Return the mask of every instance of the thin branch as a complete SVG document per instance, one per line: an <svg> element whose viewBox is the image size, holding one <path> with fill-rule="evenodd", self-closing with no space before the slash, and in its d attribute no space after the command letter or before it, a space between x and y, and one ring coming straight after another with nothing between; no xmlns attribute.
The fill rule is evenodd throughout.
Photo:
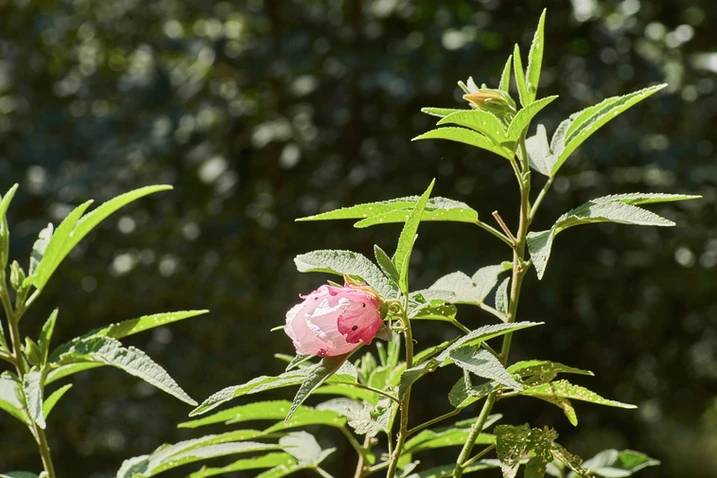
<svg viewBox="0 0 717 478"><path fill-rule="evenodd" d="M330 385L339 385L337 384L348 385L354 387L370 391L378 394L382 396L390 399L396 403L400 405L400 400L386 392L363 384L350 382L331 382Z"/></svg>
<svg viewBox="0 0 717 478"><path fill-rule="evenodd" d="M475 221L475 223L477 226L485 230L493 235L512 248L513 244L510 239L500 232L491 226L479 220Z"/></svg>
<svg viewBox="0 0 717 478"><path fill-rule="evenodd" d="M464 333L466 334L470 333L470 329L469 329L462 324L458 321L454 319L449 322Z"/></svg>
<svg viewBox="0 0 717 478"><path fill-rule="evenodd" d="M452 411L446 413L428 421L408 430L407 433L408 436L412 435L434 424L454 416L460 413L463 409L455 409Z"/></svg>
<svg viewBox="0 0 717 478"><path fill-rule="evenodd" d="M468 466L481 458L496 447L496 444L492 444L468 460L463 464L463 468L469 467Z"/></svg>
<svg viewBox="0 0 717 478"><path fill-rule="evenodd" d="M541 190L534 203L531 208L529 216L529 223L531 223L535 216L544 198L551 187L554 181L555 177L550 177L546 183Z"/></svg>
<svg viewBox="0 0 717 478"><path fill-rule="evenodd" d="M512 245L510 246L515 247L518 242L517 240L501 217L497 210L492 213L492 214L500 226L503 231L510 240Z"/></svg>

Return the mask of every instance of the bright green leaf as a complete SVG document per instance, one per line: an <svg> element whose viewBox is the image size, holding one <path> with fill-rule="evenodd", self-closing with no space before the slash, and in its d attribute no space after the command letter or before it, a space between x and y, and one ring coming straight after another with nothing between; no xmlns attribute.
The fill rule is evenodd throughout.
<svg viewBox="0 0 717 478"><path fill-rule="evenodd" d="M455 464L451 464L430 468L430 469L409 475L408 478L443 478L451 476L453 471L455 468ZM486 460L479 460L471 464L463 469L463 473L466 474L478 471L499 467L499 463L497 460L490 459Z"/></svg>
<svg viewBox="0 0 717 478"><path fill-rule="evenodd" d="M535 33L531 45L528 57L529 58L526 73L526 87L528 95L528 101L531 102L535 100L538 88L544 49L544 29L546 10L545 8L542 13Z"/></svg>
<svg viewBox="0 0 717 478"><path fill-rule="evenodd" d="M455 306L443 303L442 301L432 301L415 309L410 313L409 318L412 320L431 320L452 322L456 320L457 310Z"/></svg>
<svg viewBox="0 0 717 478"><path fill-rule="evenodd" d="M466 441L471 431L471 427L475 421L475 419L463 420L450 426L436 429L428 429L420 432L405 442L403 454L416 453L427 450L446 447L463 445ZM487 433L481 433L476 438L475 444L484 444L489 445L495 443L495 436Z"/></svg>
<svg viewBox="0 0 717 478"><path fill-rule="evenodd" d="M486 350L480 350L476 351L471 345L449 351L449 359L456 365L480 377L492 380L518 391L523 390L522 385L515 380L505 369L498 359Z"/></svg>
<svg viewBox="0 0 717 478"><path fill-rule="evenodd" d="M378 245L374 245L374 252L377 263L386 276L388 277L390 281L397 285L400 283L400 274L395 265L389 256Z"/></svg>
<svg viewBox="0 0 717 478"><path fill-rule="evenodd" d="M501 75L499 86L499 89L505 92L505 93L509 93L510 87L510 80L512 61L512 55L510 55L507 60Z"/></svg>
<svg viewBox="0 0 717 478"><path fill-rule="evenodd" d="M259 420L276 420L285 418L291 406L291 402L287 400L276 400L270 401L256 402L238 406L215 413L196 420L187 421L179 424L178 428L194 428L219 423L238 423L246 421Z"/></svg>
<svg viewBox="0 0 717 478"><path fill-rule="evenodd" d="M458 380L451 389L448 396L450 402L453 407L462 409L479 400L485 397L489 394L497 389L497 384L494 382L487 382L478 386L473 386L470 373L465 369L463 377Z"/></svg>
<svg viewBox="0 0 717 478"><path fill-rule="evenodd" d="M337 372L345 363L351 353L339 356L322 358L322 361L307 369L307 374L294 398L292 405L283 423L287 424L298 407L318 388L330 377ZM349 363L345 369L352 368L355 375L355 368Z"/></svg>
<svg viewBox="0 0 717 478"><path fill-rule="evenodd" d="M562 398L578 400L607 406L630 409L638 408L634 405L607 399L581 386L575 385L570 383L565 379L556 381L525 389L521 391L521 395L539 397L537 398L551 399Z"/></svg>
<svg viewBox="0 0 717 478"><path fill-rule="evenodd" d="M498 118L490 112L479 109L473 109L453 113L440 120L437 124L440 126L448 124L452 124L468 128L477 132L487 137L497 146L509 139L504 126Z"/></svg>
<svg viewBox="0 0 717 478"><path fill-rule="evenodd" d="M542 109L553 101L559 97L557 96L549 96L533 102L522 108L511 122L507 134L510 141L518 141L521 136L529 125L532 120Z"/></svg>
<svg viewBox="0 0 717 478"><path fill-rule="evenodd" d="M104 336L118 339L123 338L138 333L185 319L208 313L208 310L191 310L187 311L181 311L153 314L127 320L90 331L81 338L100 337Z"/></svg>
<svg viewBox="0 0 717 478"><path fill-rule="evenodd" d="M441 117L442 118L451 114L458 112L467 111L471 111L467 109L446 108L430 107L421 108L421 112L433 116Z"/></svg>
<svg viewBox="0 0 717 478"><path fill-rule="evenodd" d="M525 73L523 68L519 45L518 47L517 43L514 47L513 58L513 62L514 76L519 95L520 102L523 107L530 103L529 96L525 80Z"/></svg>
<svg viewBox="0 0 717 478"><path fill-rule="evenodd" d="M211 468L204 468L189 475L189 478L205 478L213 476L223 476L229 473L234 472L252 470L265 469L280 466L289 467L297 462L290 454L283 452L276 452L251 458L238 460L231 464L223 467Z"/></svg>
<svg viewBox="0 0 717 478"><path fill-rule="evenodd" d="M49 416L52 410L59 401L64 395L74 385L70 384L66 384L66 385L60 388L51 394L45 401L43 407L43 413L46 419Z"/></svg>
<svg viewBox="0 0 717 478"><path fill-rule="evenodd" d="M412 139L412 141L428 139L443 139L462 143L492 152L507 159L512 159L514 153L508 148L497 145L487 137L479 133L465 128L455 127L442 127L437 129L431 130Z"/></svg>
<svg viewBox="0 0 717 478"><path fill-rule="evenodd" d="M100 363L87 362L83 363L73 363L60 366L56 368L52 368L48 374L45 384L48 385L56 381L71 375L84 371L104 366L106 364Z"/></svg>
<svg viewBox="0 0 717 478"><path fill-rule="evenodd" d="M508 367L508 372L518 375L526 386L533 386L538 385L552 381L559 373L566 373L593 376L594 375L591 371L579 369L555 362L540 360L530 360L518 362Z"/></svg>
<svg viewBox="0 0 717 478"><path fill-rule="evenodd" d="M399 238L395 254L392 259L399 273L399 282L400 288L404 293L408 293L408 275L410 259L416 238L416 233L420 224L422 215L435 183L433 179L426 190L417 202L406 221Z"/></svg>

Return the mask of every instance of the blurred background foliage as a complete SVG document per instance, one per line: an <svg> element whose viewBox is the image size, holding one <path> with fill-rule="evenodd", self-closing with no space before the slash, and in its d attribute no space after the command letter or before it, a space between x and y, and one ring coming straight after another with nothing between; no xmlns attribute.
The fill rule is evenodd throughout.
<svg viewBox="0 0 717 478"><path fill-rule="evenodd" d="M211 315L155 331L134 341L167 369L199 401L218 389L283 369L272 353L293 351L282 332L270 333L298 297L322 283L320 275L299 275L291 262L295 254L318 248L347 248L370 255L373 242L390 251L396 242L399 226L355 231L348 223L294 224L296 217L354 203L420 193L435 176L437 194L468 202L487 218L494 209L511 218L518 199L510 168L491 154L448 142L409 142L434 121L418 112L421 106L457 107L460 97L455 81L470 76L494 86L515 41L526 50L542 7L549 6L541 95L562 94L539 118L551 131L564 116L605 98L667 80L670 89L621 116L582 146L563 170L535 225L541 228L584 200L607 194L636 191L702 193L704 200L658 208L680 226L663 230L606 225L577 228L561 236L542 284L531 275L524 288L521 319L547 322L547 326L518 334L513 359L541 357L593 370L597 376L581 383L604 395L639 404L637 412L577 404L581 424L573 429L557 408L522 397L498 406L507 423L556 426L568 448L586 457L606 447L635 448L663 460L663 466L641 472L644 477L717 476L717 244L715 139L717 48L714 38L717 4L712 0L434 1L430 0L0 0L0 170L3 192L16 181L22 185L9 214L15 258L25 264L36 235L49 219L57 224L72 207L87 198L103 199L144 184L171 183L176 190L139 201L83 242L57 274L24 326L34 336L53 306L60 305L58 343L99 325L154 312L207 307ZM190 409L119 371L106 370L81 373L48 426L60 476L111 477L123 459L193 435L174 428ZM469 272L507 258L505 247L481 231L462 224L423 224L412 266L414 287L429 285L438 276L457 269ZM31 437L6 416L0 416L0 470L39 468ZM449 410L445 392L456 377L436 377L416 386L416 422ZM330 433L323 439L340 447L327 466L339 477L355 459L341 437ZM416 333L421 345L435 343L453 331L423 323ZM466 308L463 322L476 326L491 319Z"/></svg>

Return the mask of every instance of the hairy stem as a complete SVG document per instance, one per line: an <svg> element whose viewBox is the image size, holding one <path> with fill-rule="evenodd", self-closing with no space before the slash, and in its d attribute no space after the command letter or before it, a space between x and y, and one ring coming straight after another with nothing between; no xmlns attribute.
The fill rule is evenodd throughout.
<svg viewBox="0 0 717 478"><path fill-rule="evenodd" d="M462 410L461 408L457 408L453 410L430 420L415 427L407 431L408 436L412 435L423 429L428 427L436 423L438 423L444 420L459 414Z"/></svg>
<svg viewBox="0 0 717 478"><path fill-rule="evenodd" d="M516 321L521 288L524 277L530 265L525 259L526 239L531 216L530 196L530 172L524 138L522 136L519 145L519 158L522 168L522 174L517 175L519 184L520 198L520 205L519 224L513 249L513 265L508 313L506 323L512 323ZM488 395L479 415L472 427L468 437L457 459L453 474L454 478L461 478L475 443L476 438L480 433L497 399L498 392L496 391ZM506 365L512 341L512 333L507 333L503 339L500 356L501 362Z"/></svg>
<svg viewBox="0 0 717 478"><path fill-rule="evenodd" d="M539 207L547 193L551 187L554 181L555 177L550 177L544 186L541 190L534 203L530 211L529 222L532 222Z"/></svg>
<svg viewBox="0 0 717 478"><path fill-rule="evenodd" d="M4 271L0 271L0 298L7 321L11 339L12 349L11 361L14 365L18 376L22 381L27 371L26 366L21 347L22 345L19 327L19 320L22 314L27 307L23 307L17 312L13 309L7 286L6 277ZM50 450L44 430L37 425L34 420L30 419L31 424L29 428L36 440L44 469L47 473L48 478L56 478Z"/></svg>
<svg viewBox="0 0 717 478"><path fill-rule="evenodd" d="M491 226L479 220L475 222L477 226L487 231L505 243L512 248L513 246L511 240L499 231Z"/></svg>
<svg viewBox="0 0 717 478"><path fill-rule="evenodd" d="M387 472L387 478L392 478L395 476L401 452L404 444L408 435L408 424L411 389L409 384L408 388L400 402L400 420L398 438L390 460L389 468ZM406 308L404 306L404 311L401 319L403 323L406 352L406 369L413 367L413 339L411 326L410 322L405 313ZM408 299L406 295L406 303Z"/></svg>

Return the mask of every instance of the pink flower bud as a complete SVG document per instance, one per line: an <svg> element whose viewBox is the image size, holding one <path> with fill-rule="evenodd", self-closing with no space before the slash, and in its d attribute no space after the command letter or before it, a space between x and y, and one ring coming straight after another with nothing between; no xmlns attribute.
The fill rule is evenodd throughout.
<svg viewBox="0 0 717 478"><path fill-rule="evenodd" d="M339 287L323 285L308 295L300 296L304 301L287 311L285 332L292 340L297 352L305 355L336 356L348 353L362 344L370 344L383 324L379 310L382 301L366 287Z"/></svg>

